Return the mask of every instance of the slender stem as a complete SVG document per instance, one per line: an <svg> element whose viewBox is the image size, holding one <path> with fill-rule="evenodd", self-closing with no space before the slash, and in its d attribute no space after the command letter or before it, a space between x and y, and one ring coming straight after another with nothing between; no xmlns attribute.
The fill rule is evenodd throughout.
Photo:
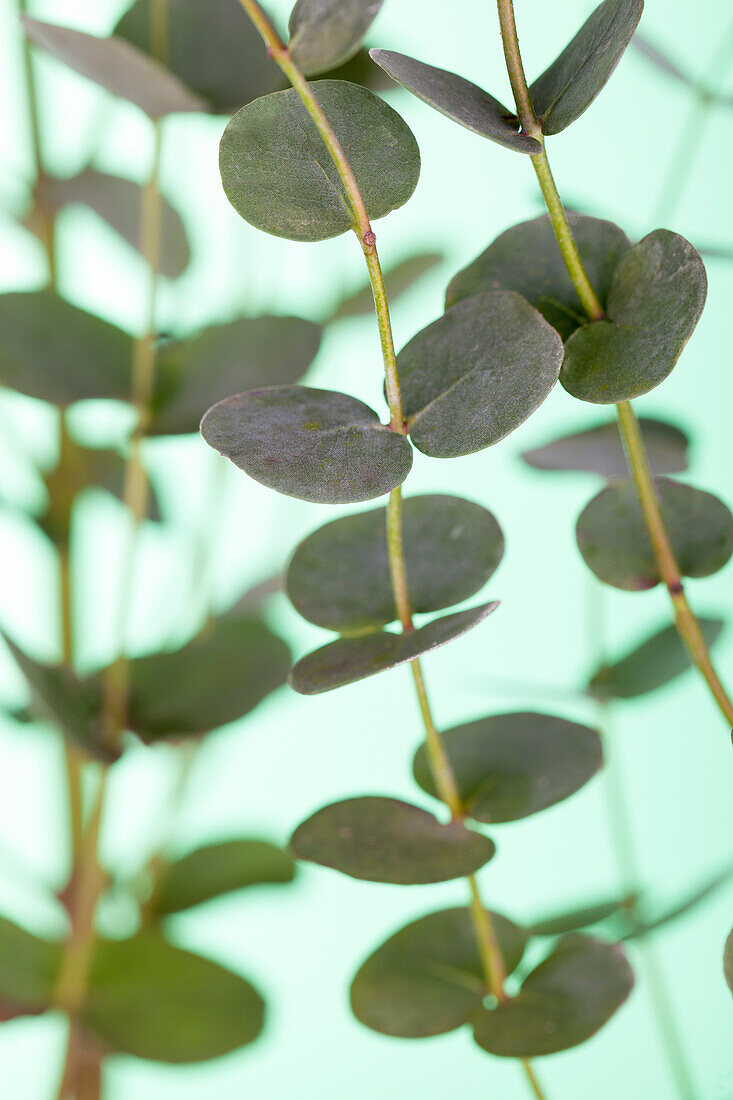
<svg viewBox="0 0 733 1100"><path fill-rule="evenodd" d="M517 115L524 132L535 136L539 128L529 92L521 55L512 0L497 0L498 10L505 61L517 109Z"/></svg>

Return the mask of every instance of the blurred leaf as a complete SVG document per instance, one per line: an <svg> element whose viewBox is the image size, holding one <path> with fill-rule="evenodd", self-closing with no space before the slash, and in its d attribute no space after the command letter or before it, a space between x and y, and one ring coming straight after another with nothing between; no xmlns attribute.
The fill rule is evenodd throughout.
<svg viewBox="0 0 733 1100"><path fill-rule="evenodd" d="M43 189L44 203L56 211L68 205L79 203L89 207L104 220L130 245L138 251L140 247L140 213L142 189L139 183L88 168L77 175L66 179L45 177ZM161 211L161 247L160 270L163 275L172 279L178 278L185 270L191 258L185 225L178 213L163 197Z"/></svg>
<svg viewBox="0 0 733 1100"><path fill-rule="evenodd" d="M646 638L627 655L611 665L601 667L593 674L588 687L589 693L602 700L634 698L662 687L691 667L691 659L674 626L670 626ZM714 645L723 627L722 620L697 618L708 648Z"/></svg>
<svg viewBox="0 0 733 1100"><path fill-rule="evenodd" d="M358 1020L374 1031L402 1038L418 1038L443 1034L469 1022L488 993L469 909L455 908L433 913L410 923L388 939L364 962L354 978L351 989L351 1008ZM511 973L521 961L527 939L525 931L500 914L490 913L507 973Z"/></svg>
<svg viewBox="0 0 733 1100"><path fill-rule="evenodd" d="M69 28L39 21L23 15L22 23L30 41L70 67L76 72L102 86L112 93L132 102L154 120L171 113L197 111L204 109L204 102L186 87L166 68L124 40L116 37L100 38Z"/></svg>
<svg viewBox="0 0 733 1100"><path fill-rule="evenodd" d="M217 618L189 643L175 652L159 653L133 659L129 664L130 698L128 712L129 727L148 743L170 737L195 736L237 720L252 711L264 698L286 682L290 654L287 645L258 619L244 614L229 614Z"/></svg>
<svg viewBox="0 0 733 1100"><path fill-rule="evenodd" d="M430 456L446 458L469 454L497 443L524 422L545 400L557 382L562 359L562 341L535 309L516 293L500 291L476 295L458 304L415 336L397 356L404 408L411 439L418 450Z"/></svg>
<svg viewBox="0 0 733 1100"><path fill-rule="evenodd" d="M2 336L0 347L0 382L10 389L63 407L76 401L91 398L110 398L124 400L129 398L133 341L128 335L109 323L70 304L49 290L0 294L0 329Z"/></svg>
<svg viewBox="0 0 733 1100"><path fill-rule="evenodd" d="M733 928L727 938L725 943L723 964L726 981L733 994Z"/></svg>
<svg viewBox="0 0 733 1100"><path fill-rule="evenodd" d="M298 545L289 567L286 584L288 597L302 616L315 624L343 633L384 625L397 618L389 567L387 544L387 511L384 507L339 518L314 532ZM500 563L504 549L504 537L493 515L479 505L457 497L433 494L405 499L403 506L403 539L411 606L415 614L440 610L467 599L485 585Z"/></svg>
<svg viewBox="0 0 733 1100"><path fill-rule="evenodd" d="M162 435L197 432L203 415L210 406L235 392L258 387L294 383L307 371L319 348L322 330L318 325L297 317L263 317L241 318L229 323L213 326L187 340L163 347L158 356L158 380L153 419L148 429L151 434Z"/></svg>
<svg viewBox="0 0 733 1100"><path fill-rule="evenodd" d="M532 83L529 90L533 106L542 123L543 134L550 135L560 133L585 112L610 78L633 35L643 10L643 0L605 0L594 11L575 36L546 71Z"/></svg>
<svg viewBox="0 0 733 1100"><path fill-rule="evenodd" d="M706 257L728 261L733 261L733 246L728 246L717 244L707 244L699 248L700 254Z"/></svg>
<svg viewBox="0 0 733 1100"><path fill-rule="evenodd" d="M383 0L296 0L289 22L290 41L288 47L295 65L308 77L318 75L346 62L357 52L365 35L382 6Z"/></svg>
<svg viewBox="0 0 733 1100"><path fill-rule="evenodd" d="M412 466L412 451L405 437L382 425L373 409L347 394L297 386L274 386L232 396L210 408L200 424L204 440L255 480L286 495L318 503L359 502L381 496L403 482Z"/></svg>
<svg viewBox="0 0 733 1100"><path fill-rule="evenodd" d="M0 916L0 1023L22 1015L36 1015L45 1011L51 1003L61 964L63 946L38 938Z"/></svg>
<svg viewBox="0 0 733 1100"><path fill-rule="evenodd" d="M228 893L259 884L287 883L294 878L295 868L292 858L280 848L260 840L240 839L205 845L168 864L152 896L150 907L158 918L188 909Z"/></svg>
<svg viewBox="0 0 733 1100"><path fill-rule="evenodd" d="M229 115L244 103L275 90L279 81L279 70L269 57L259 34L237 0L168 0L168 32L167 67L189 87L206 101L202 108ZM150 53L150 0L137 0L118 22L114 32L145 52Z"/></svg>
<svg viewBox="0 0 733 1100"><path fill-rule="evenodd" d="M697 324L705 302L707 287L705 268L699 254L685 238L665 230L656 230L626 252L615 269L607 304L608 320L595 321L576 330L568 339L560 380L565 389L575 397L589 402L605 404L621 402L640 396L660 384L673 369Z"/></svg>
<svg viewBox="0 0 733 1100"><path fill-rule="evenodd" d="M343 638L328 644L300 659L292 668L289 679L294 691L306 695L317 694L344 686L411 661L459 637L480 623L499 605L496 601L488 604L435 619L428 624L410 632L395 634L383 631L352 638Z"/></svg>
<svg viewBox="0 0 733 1100"><path fill-rule="evenodd" d="M498 823L517 820L546 809L577 792L597 773L602 764L602 748L599 735L595 730L551 715L522 712L496 715L450 729L441 735L464 809L469 816L486 823ZM439 797L432 776L426 747L423 743L416 753L413 769L418 786L434 797Z"/></svg>
<svg viewBox="0 0 733 1100"><path fill-rule="evenodd" d="M164 1062L181 1064L201 1061L221 1056L252 1042L259 1035L263 1024L264 1004L259 994L245 979L212 961L175 947L155 933L142 933L126 941L98 941L92 961L85 1002L79 1014L80 1021L113 1052Z"/></svg>
<svg viewBox="0 0 733 1100"><path fill-rule="evenodd" d="M540 152L538 140L520 133L516 115L483 89L454 73L431 66L403 54L374 48L369 54L391 77L427 104L463 126L508 148L530 154Z"/></svg>
<svg viewBox="0 0 733 1100"><path fill-rule="evenodd" d="M367 49L363 47L347 62L330 71L327 75L329 79L342 80L361 85L375 93L395 90L393 82L380 66L373 61Z"/></svg>
<svg viewBox="0 0 733 1100"><path fill-rule="evenodd" d="M628 476L628 468L618 427L615 421L595 425L591 428L559 437L541 447L524 452L521 456L527 464L538 469L556 471L585 471L599 474L609 479ZM680 472L687 469L689 438L681 429L668 422L650 418L640 418L639 422L650 467L656 475Z"/></svg>
<svg viewBox="0 0 733 1100"><path fill-rule="evenodd" d="M643 916L635 922L632 930L623 936L624 940L628 940L648 935L686 915L728 882L733 876L733 865L728 865L692 892L686 894L683 898L672 905L659 908L656 914L647 911L647 906L644 907Z"/></svg>
<svg viewBox="0 0 733 1100"><path fill-rule="evenodd" d="M430 252L414 255L399 263L384 272L385 289L391 305L397 298L412 287L412 285L430 271L441 264L445 258L443 254ZM367 283L358 291L342 299L330 320L334 320L370 314L374 311L374 302L371 286Z"/></svg>
<svg viewBox="0 0 733 1100"><path fill-rule="evenodd" d="M694 87L695 81L681 70L666 54L645 37L638 33L633 38L631 44L635 49L656 67L672 77L690 87Z"/></svg>
<svg viewBox="0 0 733 1100"><path fill-rule="evenodd" d="M568 1049L587 1041L611 1018L629 996L634 983L633 974L620 946L601 942L579 934L569 934L561 940L547 959L527 976L518 995L493 1009L484 1009L476 1016L474 1036L478 1044L489 1053L505 1057L532 1058Z"/></svg>
<svg viewBox="0 0 733 1100"><path fill-rule="evenodd" d="M455 821L444 824L419 807L387 797L366 796L342 801L324 807L300 825L291 837L290 846L297 858L335 869L354 878L376 882L405 885L441 882L473 874L494 856L495 848L491 840Z"/></svg>
<svg viewBox="0 0 733 1100"><path fill-rule="evenodd" d="M499 289L516 291L526 298L566 340L575 329L585 322L586 318L556 240L549 217L544 215L511 227L494 240L484 252L454 276L447 289L446 302L448 307L476 294ZM584 267L601 303L605 305L614 272L621 258L630 247L630 241L619 227L608 221L571 213L568 218Z"/></svg>
<svg viewBox="0 0 733 1100"><path fill-rule="evenodd" d="M242 108L228 123L220 145L220 169L225 193L239 215L261 230L297 241L317 241L337 236L355 227L353 214L347 200L336 167L297 92L291 89L266 96ZM420 156L416 140L402 118L383 101L364 88L344 81L322 80L310 84L352 168L371 220L377 219L402 206L414 192L420 173Z"/></svg>
<svg viewBox="0 0 733 1100"><path fill-rule="evenodd" d="M661 579L655 555L634 484L629 479L612 484L591 500L578 519L576 534L579 549L588 566L603 583L629 591L639 591L654 587ZM733 552L733 516L725 504L710 493L664 478L656 480L662 516L676 561L683 576L702 577L711 575L724 567Z"/></svg>
<svg viewBox="0 0 733 1100"><path fill-rule="evenodd" d="M615 898L610 900L595 903L584 907L547 916L531 924L528 929L532 935L545 937L549 937L579 931L618 915L626 910L631 899L627 898Z"/></svg>

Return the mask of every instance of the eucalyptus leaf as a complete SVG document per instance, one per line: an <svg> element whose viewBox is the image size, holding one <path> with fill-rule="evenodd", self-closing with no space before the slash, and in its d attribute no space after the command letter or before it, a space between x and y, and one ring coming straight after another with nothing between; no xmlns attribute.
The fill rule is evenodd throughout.
<svg viewBox="0 0 733 1100"><path fill-rule="evenodd" d="M582 930L622 914L634 899L626 898L613 898L571 910L567 910L541 918L529 925L529 930L532 935L544 937L552 937Z"/></svg>
<svg viewBox="0 0 733 1100"><path fill-rule="evenodd" d="M140 249L140 216L142 188L137 182L100 172L92 168L87 168L80 173L67 179L45 177L43 185L43 202L56 211L73 204L81 204L90 208L109 225L134 249ZM190 260L190 250L185 226L179 214L166 199L161 198L161 234L160 273L173 280L183 274Z"/></svg>
<svg viewBox="0 0 733 1100"><path fill-rule="evenodd" d="M307 695L317 694L348 685L370 676L416 659L462 635L480 623L499 605L496 601L479 607L437 618L428 624L410 632L398 634L381 631L352 638L343 638L328 644L300 659L291 670L289 680L295 692Z"/></svg>
<svg viewBox="0 0 733 1100"><path fill-rule="evenodd" d="M263 1026L264 1004L259 994L247 980L210 960L175 947L156 933L145 932L123 941L98 941L91 963L85 1001L78 1015L80 1022L111 1051L157 1061L178 1064L192 1063L218 1057L240 1048L257 1038Z"/></svg>
<svg viewBox="0 0 733 1100"><path fill-rule="evenodd" d="M733 864L730 864L690 892L686 893L682 898L671 905L667 904L658 908L656 913L648 911L648 906L644 909L643 918L636 921L632 930L624 935L625 940L643 937L659 930L686 915L716 892L733 877Z"/></svg>
<svg viewBox="0 0 733 1100"><path fill-rule="evenodd" d="M675 627L669 626L647 638L625 656L612 664L600 668L593 674L588 687L589 693L601 700L634 698L658 689L686 671L691 665L691 658ZM708 648L712 647L717 640L724 625L720 619L697 618Z"/></svg>
<svg viewBox="0 0 733 1100"><path fill-rule="evenodd" d="M733 993L733 928L727 938L725 942L723 963L725 979L731 992Z"/></svg>
<svg viewBox="0 0 733 1100"><path fill-rule="evenodd" d="M62 945L39 938L0 916L0 1022L24 1015L38 1015L50 1007L62 962Z"/></svg>
<svg viewBox="0 0 733 1100"><path fill-rule="evenodd" d="M442 253L426 252L412 256L388 269L384 273L385 287L390 304L409 289L426 274L442 263L445 258ZM371 285L367 283L359 290L341 300L331 319L334 320L370 314L374 311L374 301Z"/></svg>
<svg viewBox="0 0 733 1100"><path fill-rule="evenodd" d="M323 330L318 325L298 317L263 316L238 320L208 328L192 338L163 347L159 353L157 373L158 377L152 421L148 428L149 434L164 435L197 432L204 412L213 404L242 389L294 383L303 376L317 354Z"/></svg>
<svg viewBox="0 0 733 1100"><path fill-rule="evenodd" d="M633 482L625 480L614 483L591 500L579 517L576 530L578 546L587 565L602 582L631 592L653 588L661 578L642 510ZM663 519L677 563L683 576L702 577L711 575L724 567L733 553L733 516L725 504L710 493L661 477L656 482Z"/></svg>
<svg viewBox="0 0 733 1100"><path fill-rule="evenodd" d="M206 442L257 481L284 494L317 503L336 503L358 502L378 497L392 490L405 479L412 465L412 451L405 437L382 424L373 409L347 394L297 386L275 386L234 395L213 406L203 417L200 430Z"/></svg>
<svg viewBox="0 0 733 1100"><path fill-rule="evenodd" d="M291 837L290 846L297 858L335 869L356 879L400 885L426 884L446 881L473 874L494 856L495 848L491 840L455 821L444 824L421 808L395 799L377 796L366 796L338 802L324 807L300 825Z"/></svg>
<svg viewBox="0 0 733 1100"><path fill-rule="evenodd" d="M690 243L679 235L665 230L656 230L626 252L615 269L606 306L607 320L594 321L575 331L568 340L560 380L565 389L576 398L599 404L616 403L638 397L660 384L671 372L694 330L704 307L707 290L707 279L702 259Z"/></svg>
<svg viewBox="0 0 733 1100"><path fill-rule="evenodd" d="M129 399L133 341L129 336L111 324L68 303L50 290L31 292L19 292L0 295L0 383L23 394L64 407L76 401L91 398Z"/></svg>
<svg viewBox="0 0 733 1100"><path fill-rule="evenodd" d="M676 63L664 52L647 38L637 33L633 38L631 44L635 49L657 68L689 87L693 87L695 83L692 78L682 71Z"/></svg>
<svg viewBox="0 0 733 1100"><path fill-rule="evenodd" d="M562 340L541 315L518 294L507 290L478 294L459 303L419 333L402 349L397 360L402 389L403 405L411 439L418 450L433 457L446 458L469 454L497 443L524 422L545 400L557 381L562 361Z"/></svg>
<svg viewBox="0 0 733 1100"><path fill-rule="evenodd" d="M295 868L292 858L280 848L261 840L239 839L209 844L196 849L181 858L167 864L151 899L150 909L159 918L191 908L226 894L259 884L287 883L294 878Z"/></svg>
<svg viewBox="0 0 733 1100"><path fill-rule="evenodd" d="M570 934L562 938L548 958L526 977L518 995L493 1009L484 1009L475 1017L474 1036L480 1047L492 1054L505 1057L532 1058L565 1050L587 1041L612 1017L628 997L633 986L633 974L621 947L578 934Z"/></svg>
<svg viewBox="0 0 733 1100"><path fill-rule="evenodd" d="M633 35L643 10L643 0L605 0L595 10L571 41L551 65L530 86L530 97L536 113L541 119L543 134L550 135L560 133L585 112L610 78Z"/></svg>
<svg viewBox="0 0 733 1100"><path fill-rule="evenodd" d="M513 290L525 297L565 339L587 320L560 251L548 214L518 224L501 233L481 255L455 275L447 288L446 303L449 307L468 297L491 290ZM601 303L605 306L614 272L621 258L631 246L626 234L611 222L575 213L568 213L568 218L584 267Z"/></svg>
<svg viewBox="0 0 733 1100"><path fill-rule="evenodd" d="M290 41L288 46L293 62L307 76L318 75L346 62L357 52L365 35L382 6L383 0L296 0L289 22Z"/></svg>
<svg viewBox="0 0 733 1100"><path fill-rule="evenodd" d="M588 429L559 437L540 447L523 453L522 457L527 464L538 469L556 471L585 471L599 474L609 479L628 476L628 467L618 427L615 421L597 424ZM638 418L649 465L656 475L680 472L688 468L689 437L672 423L651 418Z"/></svg>
<svg viewBox="0 0 733 1100"><path fill-rule="evenodd" d="M472 131L511 149L528 154L536 154L542 150L538 140L521 133L516 115L483 89L454 73L429 65L398 52L376 49L370 51L370 55L392 78L430 106Z"/></svg>
<svg viewBox="0 0 733 1100"><path fill-rule="evenodd" d="M126 41L117 37L101 38L72 29L23 16L22 21L27 36L33 44L43 49L81 75L99 84L112 93L133 103L155 120L172 113L199 111L205 107L204 101L162 65Z"/></svg>
<svg viewBox="0 0 733 1100"><path fill-rule="evenodd" d="M404 1038L419 1038L443 1034L469 1022L482 1004L488 992L469 909L454 908L432 913L410 923L389 938L367 958L353 979L350 996L352 1011L360 1022L378 1033ZM522 959L527 939L525 931L500 914L490 913L506 972L511 974Z"/></svg>
<svg viewBox="0 0 733 1100"><path fill-rule="evenodd" d="M239 719L250 712L268 695L285 683L289 662L288 646L259 619L246 614L219 616L190 642L179 650L136 658L129 662L130 696L128 710L129 727L148 743L167 738L199 735Z"/></svg>
<svg viewBox="0 0 733 1100"><path fill-rule="evenodd" d="M397 618L389 566L387 543L387 511L384 507L339 518L317 530L298 545L288 569L286 588L290 600L302 616L315 624L346 634L386 624ZM504 540L500 527L492 515L481 506L461 498L444 495L425 495L405 499L403 506L403 540L411 608L416 614L440 610L469 598L483 586L494 573L503 555Z"/></svg>
<svg viewBox="0 0 733 1100"><path fill-rule="evenodd" d="M576 793L596 774L602 765L602 745L597 731L552 715L527 712L493 715L443 732L442 738L463 806L468 816L485 823L497 823L518 820L545 809ZM420 787L434 797L439 797L432 776L426 747L423 743L416 753L413 768L415 778Z"/></svg>
<svg viewBox="0 0 733 1100"><path fill-rule="evenodd" d="M220 114L229 115L244 103L277 89L280 77L278 68L268 56L259 33L243 10L238 0L166 0L168 11L168 35L166 65L188 87L205 101L204 108ZM151 0L137 0L116 24L115 33L150 54Z"/></svg>
<svg viewBox="0 0 733 1100"><path fill-rule="evenodd" d="M291 89L267 95L243 107L229 122L220 143L220 170L225 194L239 215L261 230L297 241L316 241L334 237L358 227L333 160L297 92ZM370 219L380 218L405 204L416 188L420 171L420 155L414 136L400 116L382 100L361 86L338 80L320 80L310 86L328 120L353 171Z"/></svg>

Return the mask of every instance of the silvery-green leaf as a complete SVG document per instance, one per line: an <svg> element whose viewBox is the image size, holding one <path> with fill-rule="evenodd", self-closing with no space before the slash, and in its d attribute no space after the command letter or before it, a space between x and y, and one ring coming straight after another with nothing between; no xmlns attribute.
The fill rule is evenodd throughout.
<svg viewBox="0 0 733 1100"><path fill-rule="evenodd" d="M521 456L527 464L538 469L556 471L585 471L599 474L608 479L628 476L628 467L617 423L612 420L581 431L559 437L537 448L524 452ZM657 475L681 472L688 468L689 437L674 424L653 418L639 417L639 424L651 470Z"/></svg>
<svg viewBox="0 0 733 1100"><path fill-rule="evenodd" d="M161 874L151 899L150 908L158 918L189 909L224 895L256 885L290 882L294 877L295 867L292 858L280 848L261 840L237 839L204 845L167 864Z"/></svg>
<svg viewBox="0 0 733 1100"><path fill-rule="evenodd" d="M293 62L307 76L318 75L346 62L357 52L365 35L382 6L383 0L296 0L289 22L290 39L288 46Z"/></svg>
<svg viewBox="0 0 733 1100"><path fill-rule="evenodd" d="M601 699L629 699L656 690L683 673L691 666L691 658L675 627L669 626L644 640L625 656L612 664L599 668L590 679L588 690L595 697ZM723 627L723 623L720 619L697 618L708 648L714 645Z"/></svg>
<svg viewBox="0 0 733 1100"><path fill-rule="evenodd" d="M61 944L41 939L0 916L0 1023L20 1016L40 1014L50 1007L61 966L63 949Z"/></svg>

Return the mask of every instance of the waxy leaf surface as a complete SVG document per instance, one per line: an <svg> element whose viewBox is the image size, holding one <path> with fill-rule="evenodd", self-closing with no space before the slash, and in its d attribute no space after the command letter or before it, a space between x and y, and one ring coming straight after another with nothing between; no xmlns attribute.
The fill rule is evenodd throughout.
<svg viewBox="0 0 733 1100"><path fill-rule="evenodd" d="M382 6L383 0L296 0L289 22L290 41L288 47L294 63L307 76L317 75L346 62L357 52L365 35Z"/></svg>
<svg viewBox="0 0 733 1100"><path fill-rule="evenodd" d="M599 734L590 728L547 714L520 712L492 716L448 730L441 735L467 816L483 822L496 823L518 820L545 809L575 793L593 777L602 765L602 748ZM428 794L438 797L424 744L417 751L413 768L416 781Z"/></svg>
<svg viewBox="0 0 733 1100"><path fill-rule="evenodd" d="M417 449L430 456L446 458L469 454L495 444L523 423L544 402L556 383L562 361L562 341L552 327L518 294L506 290L476 295L459 303L415 336L399 354L398 363L404 410L412 440Z"/></svg>
<svg viewBox="0 0 733 1100"><path fill-rule="evenodd" d="M216 898L254 885L284 883L291 881L295 873L294 861L286 852L272 844L261 840L239 839L205 845L168 864L164 870L151 900L151 910L158 918L188 909Z"/></svg>
<svg viewBox="0 0 733 1100"><path fill-rule="evenodd" d="M18 1016L40 1014L49 1007L58 978L62 957L62 946L39 938L0 916L0 1023Z"/></svg>
<svg viewBox="0 0 733 1100"><path fill-rule="evenodd" d="M529 301L566 340L575 329L585 322L586 318L556 240L549 217L544 215L511 227L494 240L482 254L454 276L447 289L445 304L449 307L475 294L499 289L516 291ZM587 274L601 302L605 306L613 274L621 258L631 245L625 233L612 222L568 212L568 219Z"/></svg>
<svg viewBox="0 0 733 1100"><path fill-rule="evenodd" d="M441 617L411 632L398 634L382 631L351 638L343 638L328 644L300 659L291 670L289 680L294 690L305 695L317 694L342 687L416 659L462 635L485 619L499 604L494 602L479 607Z"/></svg>
<svg viewBox="0 0 733 1100"><path fill-rule="evenodd" d="M620 946L603 942L578 934L570 934L562 939L548 958L526 977L518 996L493 1009L484 1009L475 1019L474 1038L483 1049L498 1056L528 1058L554 1053L579 1045L594 1035L614 1014L630 994L633 984L633 974Z"/></svg>
<svg viewBox="0 0 733 1100"><path fill-rule="evenodd" d="M113 325L68 303L50 291L0 294L0 384L22 393L63 407L76 401L91 398L110 398L124 400L129 399L131 362L133 342L131 338Z"/></svg>
<svg viewBox="0 0 733 1100"><path fill-rule="evenodd" d="M290 841L290 848L298 858L332 868L357 879L393 884L411 885L441 882L473 874L493 857L495 849L491 840L457 822L441 823L431 814L416 806L387 797L367 796L338 802L324 807L297 828Z"/></svg>
<svg viewBox="0 0 733 1100"><path fill-rule="evenodd" d="M253 318L242 318L229 323L210 327L192 338L163 348L158 357L158 381L152 421L148 429L149 434L164 435L197 432L202 416L211 405L242 389L294 383L305 374L320 347L321 327L302 318L264 316Z"/></svg>
<svg viewBox="0 0 733 1100"><path fill-rule="evenodd" d="M177 1064L192 1063L222 1056L257 1039L263 1025L264 1003L258 992L245 979L210 960L175 947L156 933L144 932L126 941L98 941L92 960L85 1001L79 1014L80 1023L112 1051L146 1059Z"/></svg>
<svg viewBox="0 0 733 1100"><path fill-rule="evenodd" d="M544 134L551 135L561 132L585 112L610 78L633 35L643 10L643 0L605 0L595 10L568 45L550 66L532 84L529 90L533 106L541 121Z"/></svg>
<svg viewBox="0 0 733 1100"><path fill-rule="evenodd" d="M593 696L602 700L633 698L660 688L691 667L691 659L674 626L669 626L645 640L624 657L610 665L602 667L592 675L588 689ZM720 619L697 618L708 648L714 646L724 624Z"/></svg>
<svg viewBox="0 0 733 1100"><path fill-rule="evenodd" d="M25 31L30 41L43 49L81 75L99 84L112 93L133 103L154 120L171 113L198 111L205 106L203 100L188 88L174 75L162 65L122 38L100 38L69 28L43 22L24 16L22 20Z"/></svg>
<svg viewBox="0 0 733 1100"><path fill-rule="evenodd" d="M630 591L653 588L661 579L639 500L633 482L626 480L614 483L591 500L579 517L576 529L577 542L585 562L602 582ZM661 503L661 513L677 563L683 576L702 577L711 575L725 566L733 552L733 516L726 505L710 493L660 477L656 484Z"/></svg>
<svg viewBox="0 0 733 1100"><path fill-rule="evenodd" d="M288 596L301 615L315 624L343 633L384 625L397 618L388 560L386 507L343 517L318 529L298 545L289 567L286 586ZM452 496L428 495L405 499L403 506L403 539L411 607L416 614L440 610L469 598L485 584L496 569L503 555L504 539L498 523L488 511L475 503Z"/></svg>
<svg viewBox="0 0 733 1100"><path fill-rule="evenodd" d="M599 404L616 403L638 397L660 384L671 372L695 328L704 307L707 290L707 279L702 259L686 238L665 230L656 230L626 252L615 269L606 306L607 320L594 321L575 331L568 340L560 380L565 389L576 398Z"/></svg>
<svg viewBox="0 0 733 1100"><path fill-rule="evenodd" d="M541 147L537 140L520 133L516 115L483 89L454 73L424 63L403 54L386 50L376 49L370 51L370 55L391 77L433 108L472 131L511 149L528 154L539 153Z"/></svg>
<svg viewBox="0 0 733 1100"><path fill-rule="evenodd" d="M284 494L317 503L338 503L357 502L379 497L403 482L412 466L412 451L405 437L382 424L373 409L347 394L297 386L274 386L232 396L211 407L200 424L204 440L257 481Z"/></svg>
<svg viewBox="0 0 733 1100"><path fill-rule="evenodd" d="M415 255L384 271L385 287L390 304L412 287L412 285L430 271L441 264L445 257L440 253L427 252ZM361 289L343 299L333 313L332 320L371 314L374 309L373 295L370 283L365 283Z"/></svg>
<svg viewBox="0 0 733 1100"><path fill-rule="evenodd" d="M228 123L220 145L220 170L225 193L239 215L261 230L297 241L315 241L335 237L355 227L354 217L333 160L296 91L291 89L263 97L243 107ZM361 86L338 80L320 80L310 85L341 145L359 186L370 219L377 219L402 206L414 192L420 174L420 155L414 136L400 116L382 100Z"/></svg>
<svg viewBox="0 0 733 1100"><path fill-rule="evenodd" d="M364 962L354 978L351 988L351 1006L356 1019L374 1031L402 1038L419 1038L443 1034L469 1022L481 1006L488 992L469 909L453 908L429 914L410 923L390 937ZM527 940L525 931L500 914L490 913L506 971L509 975L521 961Z"/></svg>
<svg viewBox="0 0 733 1100"><path fill-rule="evenodd" d="M596 473L609 479L628 476L628 467L618 427L615 420L555 439L541 447L525 452L521 456L527 464L538 469L557 471L584 471ZM689 440L684 432L671 423L650 418L638 418L646 453L652 470L656 475L680 472L687 469Z"/></svg>

